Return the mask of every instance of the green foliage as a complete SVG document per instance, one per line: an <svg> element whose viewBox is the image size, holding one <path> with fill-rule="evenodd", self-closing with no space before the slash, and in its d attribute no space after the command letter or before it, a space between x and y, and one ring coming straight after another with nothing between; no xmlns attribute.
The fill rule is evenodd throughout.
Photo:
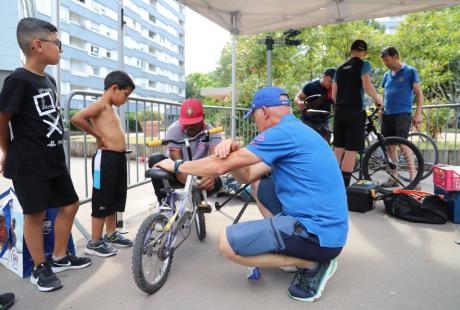
<svg viewBox="0 0 460 310"><path fill-rule="evenodd" d="M192 73L186 77L186 98L196 98L201 99L204 105L219 105L219 101L212 99L203 97L200 92L201 88L206 88L217 87L218 84L213 79L211 75L206 73Z"/></svg>
<svg viewBox="0 0 460 310"><path fill-rule="evenodd" d="M161 115L156 111L147 111L143 112L138 112L138 120L140 121L144 121L144 120L148 121L153 120L163 120L163 116ZM136 115L136 113L135 112L131 112L129 113L128 114L130 119L135 119Z"/></svg>
<svg viewBox="0 0 460 310"><path fill-rule="evenodd" d="M379 53L382 48L391 45L396 46L404 63L416 67L419 73L426 104L452 103L458 100L460 89L460 5L450 8L406 15L395 34L386 34L383 27L375 21L357 21L303 29L301 34L295 38L302 39L302 45L295 47L276 45L272 52L272 83L285 89L292 99L306 82L319 78L327 67L337 67L347 59L350 46L354 39L363 39L368 43L369 49L368 61L373 65L372 82L378 90L383 76L388 69L382 64ZM266 45L258 42L268 36L278 39L284 38L282 31L248 36L237 36L236 57L236 74L237 104L241 107L248 107L256 90L266 85L267 78L266 59ZM187 76L187 97L195 96L200 98L199 91L200 87L231 87L232 57L232 46L229 44L223 48L218 67L212 72L204 74L200 73ZM446 114L441 123L445 124L448 116ZM223 104L230 106L230 98Z"/></svg>
<svg viewBox="0 0 460 310"><path fill-rule="evenodd" d="M455 7L442 10L430 11L408 15L406 19L400 24L398 29L391 41L399 49L403 61L417 68L419 72L425 97L440 103L453 102L458 96L460 65L460 6Z"/></svg>
<svg viewBox="0 0 460 310"><path fill-rule="evenodd" d="M369 48L369 60L373 67L373 83L378 86L386 69L381 62L379 53L382 48L389 45L395 45L400 52L402 60L418 69L426 97L430 98L434 97L445 102L454 100L458 95L458 78L460 71L460 5L456 7L407 15L395 34L385 34L383 26L374 21L363 21L343 23L304 29L297 38L304 40L300 46L294 47L275 45L272 55L272 84L284 87L293 97L306 81L318 78L327 67L337 67L347 59L350 46L353 40L360 38L367 41ZM271 35L275 40L284 38L282 31L248 36L237 36L236 59L238 102L241 106L248 106L251 98L256 89L266 85L266 45L258 42ZM213 72L192 74L187 77L187 97L195 96L201 98L198 91L202 87L227 87L231 85L231 57L232 47L229 43L222 51L218 67Z"/></svg>

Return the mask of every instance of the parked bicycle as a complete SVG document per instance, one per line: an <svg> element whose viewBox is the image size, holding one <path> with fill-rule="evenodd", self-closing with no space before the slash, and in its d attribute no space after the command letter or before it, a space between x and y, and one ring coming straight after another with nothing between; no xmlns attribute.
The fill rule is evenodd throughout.
<svg viewBox="0 0 460 310"><path fill-rule="evenodd" d="M419 149L412 143L406 139L399 137L384 137L377 129L374 124L374 120L379 109L374 109L371 113L367 115L367 121L365 129L365 137L369 144L360 156L359 174L367 180L375 181L381 184L386 183L393 183L393 186L389 186L385 188L381 188L381 192L390 192L397 188L410 189L414 189L421 180L424 172L424 161L423 156ZM393 182L385 182L389 180Z"/></svg>
<svg viewBox="0 0 460 310"><path fill-rule="evenodd" d="M425 179L431 175L433 171L431 166L438 164L439 160L439 152L437 144L435 140L428 135L421 132L419 130L417 127L413 126L408 136L408 140L418 147L422 153L424 160L424 172L422 178Z"/></svg>
<svg viewBox="0 0 460 310"><path fill-rule="evenodd" d="M206 192L198 190L198 177L188 174L184 189L173 189L168 182L174 179L174 175L160 168L154 167L146 171L146 177L159 179L163 180L166 197L161 201L157 212L147 217L140 226L135 239L132 257L132 270L134 279L138 287L146 293L153 294L162 287L168 278L174 253L178 248L189 236L193 225L195 226L199 240L203 240L206 235L205 217L204 213L209 211L210 206L207 202ZM222 127L218 127L198 133L194 138L176 139L157 139L146 143L150 147L165 145L170 143L185 144L188 152L188 158L192 158L190 142L200 139L204 141L209 140L209 135L224 131Z"/></svg>

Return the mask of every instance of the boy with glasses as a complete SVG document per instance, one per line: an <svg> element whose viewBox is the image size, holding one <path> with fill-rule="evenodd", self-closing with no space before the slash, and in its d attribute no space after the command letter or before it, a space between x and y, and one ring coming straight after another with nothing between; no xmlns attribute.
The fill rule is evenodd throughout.
<svg viewBox="0 0 460 310"><path fill-rule="evenodd" d="M24 214L24 237L35 266L31 276L31 281L41 291L51 291L61 288L63 283L54 274L68 269L79 269L91 265L91 259L75 257L66 250L79 200L66 165L63 146L63 127L55 79L44 72L47 65L55 65L59 62L62 49L56 27L48 22L33 18L24 18L17 25L17 41L26 58L25 66L17 69L6 78L0 96L0 172L4 171L4 176L13 180L13 184ZM61 208L54 224L55 241L53 255L47 260L44 255L42 225L48 208L57 208ZM12 137L10 137L9 122L11 125Z"/></svg>

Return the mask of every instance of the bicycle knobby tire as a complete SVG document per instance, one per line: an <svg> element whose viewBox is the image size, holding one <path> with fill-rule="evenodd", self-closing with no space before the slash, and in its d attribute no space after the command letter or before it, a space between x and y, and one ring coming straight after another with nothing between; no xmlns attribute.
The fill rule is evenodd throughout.
<svg viewBox="0 0 460 310"><path fill-rule="evenodd" d="M416 174L414 178L411 182L400 187L404 189L414 189L416 186L422 179L424 171L424 162L422 154L418 148L414 144L407 140L403 138L399 137L384 137L385 150L387 150L387 147L393 145L403 145L409 149L413 153L414 157L414 163L416 171ZM387 165L380 170L385 171L389 171L389 164L385 164L382 159L382 163L378 164L378 160L383 158L383 155L377 154L381 151L380 144L377 140L377 142L371 145L366 151L363 160L363 165L362 169L363 175L365 179L380 182L386 181L384 180L377 180L374 175L377 170L374 171L370 169L370 165L379 166ZM381 188L381 192L390 192L393 190L386 190L385 188ZM387 173L387 177L389 177L391 173ZM387 152L387 153L389 157L389 153Z"/></svg>

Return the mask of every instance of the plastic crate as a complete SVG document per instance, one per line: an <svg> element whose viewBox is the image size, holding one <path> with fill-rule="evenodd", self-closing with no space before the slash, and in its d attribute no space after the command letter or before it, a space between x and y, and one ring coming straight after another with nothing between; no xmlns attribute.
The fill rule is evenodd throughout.
<svg viewBox="0 0 460 310"><path fill-rule="evenodd" d="M440 165L433 165L433 183L437 186L447 191L460 191L460 166Z"/></svg>

